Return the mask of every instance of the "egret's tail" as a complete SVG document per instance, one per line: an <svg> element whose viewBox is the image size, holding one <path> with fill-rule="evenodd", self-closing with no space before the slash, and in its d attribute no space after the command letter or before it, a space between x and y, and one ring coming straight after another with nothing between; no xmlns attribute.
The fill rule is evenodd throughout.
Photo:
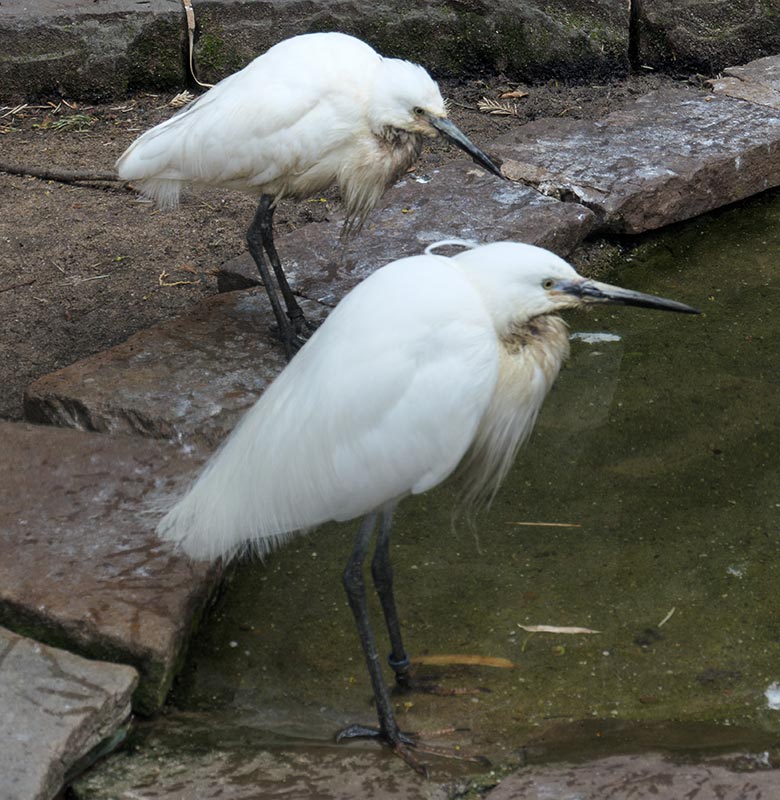
<svg viewBox="0 0 780 800"><path fill-rule="evenodd" d="M159 538L172 543L190 557L196 560L214 560L218 558L230 559L242 550L250 550L262 557L285 542L294 532L260 535L256 528L254 536L248 535L244 529L235 525L240 514L225 512L227 507L216 501L213 493L218 490L212 485L207 471L193 485L188 493L175 504L163 517L158 524L156 532Z"/></svg>
<svg viewBox="0 0 780 800"><path fill-rule="evenodd" d="M131 182L144 196L153 200L162 210L169 210L178 206L182 187L188 180L181 167L182 149L183 145L180 121L184 116L180 114L158 125L145 133L129 146L116 162L116 170L120 179Z"/></svg>

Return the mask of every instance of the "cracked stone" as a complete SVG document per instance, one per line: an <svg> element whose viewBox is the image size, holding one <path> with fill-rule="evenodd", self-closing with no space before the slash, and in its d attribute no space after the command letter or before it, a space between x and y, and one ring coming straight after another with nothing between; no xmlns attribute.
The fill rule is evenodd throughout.
<svg viewBox="0 0 780 800"><path fill-rule="evenodd" d="M768 107L780 111L780 56L771 56L756 60L741 66L727 68L722 75L710 82L714 92Z"/></svg>
<svg viewBox="0 0 780 800"><path fill-rule="evenodd" d="M105 741L111 739L129 717L131 696L138 680L136 671L128 666L88 660L59 649L49 647L0 627L0 776L0 800L50 800L57 795L69 771Z"/></svg>

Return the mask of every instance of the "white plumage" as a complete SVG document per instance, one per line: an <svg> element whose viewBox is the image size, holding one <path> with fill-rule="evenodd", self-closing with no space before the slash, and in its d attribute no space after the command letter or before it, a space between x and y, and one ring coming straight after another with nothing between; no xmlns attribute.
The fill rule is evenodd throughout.
<svg viewBox="0 0 780 800"><path fill-rule="evenodd" d="M366 514L408 494L424 492L447 478L468 453L467 488L473 498L495 488L508 470L517 449L532 428L535 418L569 348L564 322L549 312L584 302L579 294L543 288L542 281L574 287L585 282L567 263L550 252L528 245L498 242L452 256L422 255L398 260L377 271L348 294L234 430L187 495L160 523L160 535L178 543L195 558L226 556L250 542L262 553L288 534L332 520L346 520Z"/></svg>
<svg viewBox="0 0 780 800"><path fill-rule="evenodd" d="M377 200L398 170L407 168L417 154L405 153L402 161L395 159L389 169L383 130L392 127L402 129L414 120L414 105L445 117L444 103L436 84L422 67L396 59L384 59L362 41L337 32L298 36L279 43L241 70L224 79L184 110L140 136L116 162L119 177L137 183L140 190L168 209L178 203L181 187L188 183L210 184L261 195L305 197L336 182L342 186L348 211L368 213L358 198L373 191L365 187L378 187Z"/></svg>
<svg viewBox="0 0 780 800"><path fill-rule="evenodd" d="M181 112L140 136L116 162L118 177L131 182L165 209L177 205L183 185L204 184L242 190L260 198L257 215L247 234L248 246L259 269L289 356L300 343L302 313L290 290L274 247L271 224L274 208L282 197L305 198L338 184L346 212L345 233L358 229L383 194L418 158L424 138L443 135L497 176L501 169L450 121L439 88L422 67L399 59L384 58L362 41L340 33L319 33L299 36L280 42L240 71L230 75ZM284 316L265 259L270 260L288 309Z"/></svg>

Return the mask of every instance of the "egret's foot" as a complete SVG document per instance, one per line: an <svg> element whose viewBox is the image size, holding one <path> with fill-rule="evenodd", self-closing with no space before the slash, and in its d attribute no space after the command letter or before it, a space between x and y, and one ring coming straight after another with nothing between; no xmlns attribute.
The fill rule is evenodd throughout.
<svg viewBox="0 0 780 800"><path fill-rule="evenodd" d="M304 345L308 338L307 336L302 336L295 332L291 324L281 331L278 325L273 325L268 328L272 335L282 343L287 361L290 361L295 354Z"/></svg>
<svg viewBox="0 0 780 800"><path fill-rule="evenodd" d="M412 734L407 734L397 730L396 736L390 736L379 728L371 726L366 726L359 724L354 724L348 726L337 733L335 739L337 743L345 739L360 738L378 739L392 745L395 739L399 743L412 747L417 746L417 738Z"/></svg>
<svg viewBox="0 0 780 800"><path fill-rule="evenodd" d="M412 735L398 731L392 736L378 728L358 724L354 724L343 729L337 733L335 739L337 743L345 739L360 738L378 739L393 750L400 758L419 774L427 778L428 768L417 759L412 750L418 746L416 738Z"/></svg>
<svg viewBox="0 0 780 800"><path fill-rule="evenodd" d="M378 739L391 748L395 754L400 757L419 774L427 776L428 770L426 766L420 762L412 750L442 758L461 761L476 764L482 767L491 767L490 761L483 756L473 756L453 749L431 745L421 742L417 735L405 733L398 731L396 736L391 736L378 728L355 724L347 727L338 732L335 738L337 743L345 739L358 738Z"/></svg>

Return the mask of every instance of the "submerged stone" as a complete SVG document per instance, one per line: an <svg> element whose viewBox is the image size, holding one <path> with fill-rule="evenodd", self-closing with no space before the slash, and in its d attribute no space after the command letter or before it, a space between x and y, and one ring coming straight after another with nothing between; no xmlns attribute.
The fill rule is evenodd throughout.
<svg viewBox="0 0 780 800"><path fill-rule="evenodd" d="M173 446L140 438L112 437L20 423L0 423L4 455L0 467L0 624L51 645L63 647L91 658L131 664L141 673L133 707L146 714L158 709L164 700L188 642L189 635L219 577L220 569L190 562L156 539L154 528L157 515L150 512L150 501L179 485L197 462Z"/></svg>
<svg viewBox="0 0 780 800"><path fill-rule="evenodd" d="M0 775L0 799L5 800L50 800L58 795L68 773L96 748L116 734L130 714L130 699L139 677L132 667L88 660L59 649L50 647L0 628Z"/></svg>
<svg viewBox="0 0 780 800"><path fill-rule="evenodd" d="M546 800L550 798L610 798L614 800L641 800L645 798L692 798L699 800L760 800L776 796L780 780L778 769L769 769L769 763L758 764L749 772L745 770L745 759L740 759L731 770L728 765L732 763L724 757L724 764L714 762L694 763L681 763L659 754L649 753L611 757L581 764L539 766L523 770L507 778L486 796L486 800Z"/></svg>

